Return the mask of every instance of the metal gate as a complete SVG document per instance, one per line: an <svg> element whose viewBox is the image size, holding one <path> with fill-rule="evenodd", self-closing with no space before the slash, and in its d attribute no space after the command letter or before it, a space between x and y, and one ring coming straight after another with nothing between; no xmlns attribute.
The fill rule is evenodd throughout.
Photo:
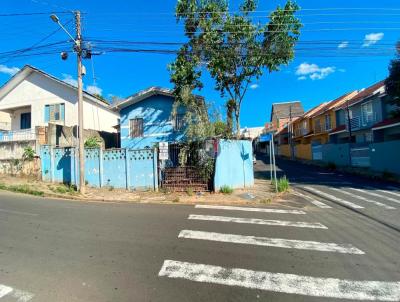
<svg viewBox="0 0 400 302"><path fill-rule="evenodd" d="M369 147L360 147L356 148L351 148L350 152L351 154L351 162L352 166L361 167L369 167L370 165Z"/></svg>
<svg viewBox="0 0 400 302"><path fill-rule="evenodd" d="M322 160L322 145L313 145L312 148L312 159L315 160Z"/></svg>

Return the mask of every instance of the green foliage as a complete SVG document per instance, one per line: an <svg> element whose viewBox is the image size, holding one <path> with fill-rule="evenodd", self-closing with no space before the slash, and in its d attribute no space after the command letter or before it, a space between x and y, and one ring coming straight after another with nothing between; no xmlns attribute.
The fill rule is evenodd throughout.
<svg viewBox="0 0 400 302"><path fill-rule="evenodd" d="M30 161L32 161L35 157L35 152L31 146L28 146L24 148L24 151L22 156L23 160Z"/></svg>
<svg viewBox="0 0 400 302"><path fill-rule="evenodd" d="M233 193L233 189L229 186L228 185L224 185L220 187L220 193L227 194L231 194Z"/></svg>
<svg viewBox="0 0 400 302"><path fill-rule="evenodd" d="M285 177L287 176L284 176L280 178L277 183L278 191L279 192L285 192L289 190L289 182L287 178Z"/></svg>
<svg viewBox="0 0 400 302"><path fill-rule="evenodd" d="M178 0L176 11L177 21L184 21L186 35L188 42L181 48L175 61L170 65L171 81L175 86L175 93L178 101L196 106L193 97L187 97L193 90L203 88L200 80L202 67L206 69L214 80L216 90L220 92L222 96L229 96L234 106L227 106L227 113L234 113L237 137L240 135L240 110L242 102L250 83L262 76L264 70L277 71L281 65L288 64L294 57L294 47L300 35L301 22L293 15L299 8L295 2L288 0L283 8L279 7L269 15L269 23L254 22L252 14L257 8L256 0L243 0L239 12L231 13L229 10L228 1L218 0L199 1L195 0Z"/></svg>
<svg viewBox="0 0 400 302"><path fill-rule="evenodd" d="M67 185L63 184L55 187L52 186L48 188L55 193L62 194L67 194L65 193L71 194L75 194L77 191L77 189L75 185Z"/></svg>
<svg viewBox="0 0 400 302"><path fill-rule="evenodd" d="M14 192L28 194L36 196L44 196L44 192L42 191L32 189L27 185L26 184L22 185L7 185L3 183L0 183L0 189L2 190L6 190Z"/></svg>
<svg viewBox="0 0 400 302"><path fill-rule="evenodd" d="M391 103L400 107L400 41L398 41L396 49L397 49L397 53L396 58L392 60L389 66L389 75L387 79L385 80L386 90L387 94L392 98ZM392 113L392 117L399 117L400 115L400 108L396 108Z"/></svg>
<svg viewBox="0 0 400 302"><path fill-rule="evenodd" d="M228 128L226 123L220 120L218 120L213 123L214 130L214 134L217 136L219 136L223 137L227 136L228 132Z"/></svg>
<svg viewBox="0 0 400 302"><path fill-rule="evenodd" d="M101 145L101 139L99 137L93 136L87 139L84 144L85 148L99 148Z"/></svg>
<svg viewBox="0 0 400 302"><path fill-rule="evenodd" d="M175 197L172 201L174 203L179 203L180 202L180 198L179 197Z"/></svg>
<svg viewBox="0 0 400 302"><path fill-rule="evenodd" d="M188 196L193 196L194 194L193 188L189 187L187 189L186 187L186 192Z"/></svg>

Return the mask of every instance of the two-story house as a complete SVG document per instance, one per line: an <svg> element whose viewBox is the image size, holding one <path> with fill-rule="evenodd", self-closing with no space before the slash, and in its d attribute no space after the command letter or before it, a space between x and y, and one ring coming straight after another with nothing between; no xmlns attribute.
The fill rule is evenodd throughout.
<svg viewBox="0 0 400 302"><path fill-rule="evenodd" d="M181 107L176 109L176 115L172 114L174 107L175 98L172 90L159 87L151 87L135 94L116 104L115 108L120 111L120 139L122 148L138 149L151 148L160 142L165 142L174 143L183 141L185 138L185 123L184 118L185 112L185 108ZM204 100L200 95L196 98L204 105Z"/></svg>
<svg viewBox="0 0 400 302"><path fill-rule="evenodd" d="M373 133L371 128L377 123L383 120L384 104L383 100L386 96L384 81L381 81L365 89L359 91L356 95L351 98L346 100L343 104L335 109L336 121L337 126L330 133L330 141L333 143L347 143L349 142L361 145L373 142Z"/></svg>
<svg viewBox="0 0 400 302"><path fill-rule="evenodd" d="M67 126L76 126L78 122L77 88L43 71L29 65L26 65L7 82L0 89L0 112L7 115L10 125L8 133L3 133L3 138L10 140L25 137L34 137L36 126L47 126L49 122ZM88 129L100 131L116 132L115 126L118 125L119 113L114 111L108 103L89 93L84 91L83 95L84 129Z"/></svg>

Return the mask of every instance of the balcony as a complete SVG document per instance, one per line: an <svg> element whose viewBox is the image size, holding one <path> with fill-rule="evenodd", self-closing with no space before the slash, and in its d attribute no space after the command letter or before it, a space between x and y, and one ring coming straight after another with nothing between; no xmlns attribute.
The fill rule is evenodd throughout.
<svg viewBox="0 0 400 302"><path fill-rule="evenodd" d="M26 141L35 140L36 138L36 134L34 129L23 129L25 130L7 131L0 131L0 142L7 142Z"/></svg>
<svg viewBox="0 0 400 302"><path fill-rule="evenodd" d="M362 116L354 116L354 117L350 119L350 125L352 130L357 130L362 128L366 128L372 126L377 120L377 114L375 113L371 114L366 114L361 117ZM346 129L348 129L348 123L346 118Z"/></svg>
<svg viewBox="0 0 400 302"><path fill-rule="evenodd" d="M11 129L11 123L5 122L0 122L0 131L7 131Z"/></svg>
<svg viewBox="0 0 400 302"><path fill-rule="evenodd" d="M307 135L308 134L308 130L305 128L298 128L294 129L294 137L298 137Z"/></svg>
<svg viewBox="0 0 400 302"><path fill-rule="evenodd" d="M331 124L330 123L328 124L324 123L326 124L318 124L314 125L314 134L318 134L327 132L331 130L332 128Z"/></svg>

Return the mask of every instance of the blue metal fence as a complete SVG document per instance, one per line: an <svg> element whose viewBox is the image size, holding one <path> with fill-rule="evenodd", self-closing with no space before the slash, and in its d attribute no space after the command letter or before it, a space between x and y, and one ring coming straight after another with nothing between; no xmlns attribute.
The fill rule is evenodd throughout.
<svg viewBox="0 0 400 302"><path fill-rule="evenodd" d="M114 149L104 150L96 148L89 148L85 150L85 181L88 186L97 187L108 187L121 188L135 190L157 190L158 186L157 153L155 149L143 149L139 150L119 149ZM77 158L78 153L76 149L71 147L67 148L56 148L44 144L41 148L42 176L42 180L62 183L77 184L79 173Z"/></svg>

